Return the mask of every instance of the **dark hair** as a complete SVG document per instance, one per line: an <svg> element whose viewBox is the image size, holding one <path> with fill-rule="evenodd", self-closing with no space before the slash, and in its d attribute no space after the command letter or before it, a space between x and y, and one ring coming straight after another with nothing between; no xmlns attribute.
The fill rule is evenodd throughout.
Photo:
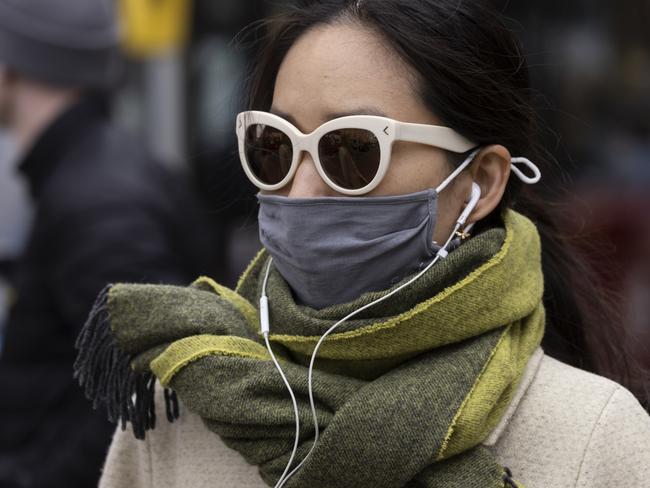
<svg viewBox="0 0 650 488"><path fill-rule="evenodd" d="M486 0L299 0L284 13L263 22L265 33L249 79L249 109L269 110L276 77L284 56L297 39L314 26L339 22L355 22L378 33L413 70L419 80L419 95L427 107L446 125L481 145L502 144L515 156L525 156L538 163L545 175L557 169L557 164L540 137L544 129L534 107L534 94L530 87L528 68L518 39L508 27L502 14ZM577 250L571 238L561 233L559 224L560 212L547 196L544 200L532 190L522 185L517 178L510 178L504 198L497 209L480 224L485 228L497 222L504 208L514 208L535 222L542 240L542 261L545 283L544 303L547 315L547 328L543 345L548 354L572 365L610 377L632 390L648 406L647 378L639 366L633 366L621 336L623 329L613 299L597 286L593 270Z"/></svg>

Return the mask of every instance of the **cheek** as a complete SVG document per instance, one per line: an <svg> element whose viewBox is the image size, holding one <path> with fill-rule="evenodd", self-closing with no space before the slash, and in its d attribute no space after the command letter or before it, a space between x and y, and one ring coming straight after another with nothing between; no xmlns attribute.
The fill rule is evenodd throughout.
<svg viewBox="0 0 650 488"><path fill-rule="evenodd" d="M416 144L397 142L393 147L389 169L381 184L371 194L382 195L395 195L413 193L438 186L451 170L447 162L444 151L433 147Z"/></svg>

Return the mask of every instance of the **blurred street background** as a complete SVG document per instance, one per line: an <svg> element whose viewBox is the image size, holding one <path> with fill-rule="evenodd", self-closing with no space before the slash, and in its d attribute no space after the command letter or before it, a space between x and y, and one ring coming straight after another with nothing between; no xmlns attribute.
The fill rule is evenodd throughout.
<svg viewBox="0 0 650 488"><path fill-rule="evenodd" d="M567 231L590 246L596 242L602 250L592 257L605 286L618 296L625 313L626 323L634 332L640 356L650 363L650 33L650 0L571 0L530 0L526 2L498 2L524 42L536 90L540 93L538 106L550 129L546 139L562 170L545 178L544 191L561 199L567 210ZM246 24L284 7L282 0L120 0L127 65L123 80L112 102L112 117L117 123L139 135L155 158L173 171L189 173L197 183L219 241L220 259L214 271L216 278L231 285L258 247L254 191L242 173L235 151L234 116L242 108L242 84L249 51L232 40ZM12 147L0 133L0 328L13 295L2 277L22 248L31 220L31 203L22 178L14 172Z"/></svg>

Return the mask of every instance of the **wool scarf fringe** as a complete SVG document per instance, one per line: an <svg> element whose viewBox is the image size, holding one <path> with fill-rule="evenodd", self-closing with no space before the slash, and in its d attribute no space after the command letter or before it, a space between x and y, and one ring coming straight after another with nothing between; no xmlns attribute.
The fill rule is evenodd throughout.
<svg viewBox="0 0 650 488"><path fill-rule="evenodd" d="M124 431L127 422L131 422L135 438L144 439L146 431L155 428L156 416L154 398L156 379L152 373L136 372L132 367L133 357L123 352L111 332L108 302L110 286L106 286L99 295L77 340L75 346L79 353L74 365L74 376L84 388L86 396L93 404L94 410L104 405L107 410L109 420L114 423L121 422L121 426ZM165 389L164 394L167 420L172 422L179 417L179 409L177 397L175 392Z"/></svg>

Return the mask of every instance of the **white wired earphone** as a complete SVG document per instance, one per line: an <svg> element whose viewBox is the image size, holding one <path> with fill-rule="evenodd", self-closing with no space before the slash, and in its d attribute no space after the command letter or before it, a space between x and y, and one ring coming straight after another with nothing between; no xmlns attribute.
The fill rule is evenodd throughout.
<svg viewBox="0 0 650 488"><path fill-rule="evenodd" d="M294 411L295 423L295 437L293 450L285 469L274 488L282 488L285 484L300 468L312 453L319 439L319 424L313 394L313 372L316 356L324 340L342 324L359 313L393 296L419 279L441 259L447 258L448 253L447 249L459 230L464 227L469 216L479 202L481 195L480 185L473 181L470 199L457 221L450 236L431 262L421 271L410 280L384 296L352 312L337 322L324 333L317 343L311 356L308 372L308 391L311 411L314 423L315 434L313 443L308 453L296 467L290 472L299 444L300 425L297 401L294 393L270 345L269 338L270 329L268 299L266 290L272 259L269 259L265 274L260 301L260 324L265 343L274 364L280 374L291 397ZM541 172L537 166L526 158L512 158L511 170L526 184L536 184L541 178ZM438 194L448 186L450 182L472 162L480 150L476 150L446 179L435 189ZM515 164L524 164L534 173L533 177L526 176ZM472 229L473 223L466 227L467 232Z"/></svg>

